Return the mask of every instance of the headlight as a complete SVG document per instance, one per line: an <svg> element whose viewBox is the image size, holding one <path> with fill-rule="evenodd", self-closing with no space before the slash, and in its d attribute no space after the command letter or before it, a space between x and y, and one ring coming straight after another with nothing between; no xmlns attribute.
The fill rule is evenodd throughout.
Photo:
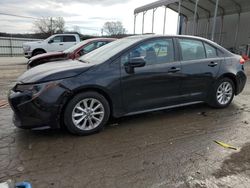
<svg viewBox="0 0 250 188"><path fill-rule="evenodd" d="M40 92L46 85L45 83L41 84L18 84L14 87L14 91L18 92L22 92L29 91L33 93L31 94L35 94Z"/></svg>
<svg viewBox="0 0 250 188"><path fill-rule="evenodd" d="M24 45L23 48L24 51L29 51L31 48L32 47L28 46Z"/></svg>

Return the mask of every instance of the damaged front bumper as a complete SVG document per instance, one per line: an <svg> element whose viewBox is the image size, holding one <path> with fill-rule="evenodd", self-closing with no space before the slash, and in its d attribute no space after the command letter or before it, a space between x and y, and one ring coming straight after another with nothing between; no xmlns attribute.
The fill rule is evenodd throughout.
<svg viewBox="0 0 250 188"><path fill-rule="evenodd" d="M67 89L57 82L46 82L48 83L32 84L17 84L9 93L8 97L9 103L14 112L13 121L14 125L20 128L29 129L41 127L48 126L52 128L60 128L60 114L63 97L67 91Z"/></svg>

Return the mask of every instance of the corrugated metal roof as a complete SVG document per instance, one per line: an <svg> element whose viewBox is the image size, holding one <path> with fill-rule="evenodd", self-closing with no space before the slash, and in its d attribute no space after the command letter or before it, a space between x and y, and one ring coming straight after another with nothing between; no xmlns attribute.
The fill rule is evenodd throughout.
<svg viewBox="0 0 250 188"><path fill-rule="evenodd" d="M219 16L223 15L227 15L239 13L248 12L250 11L250 0L219 0L218 13L217 15ZM213 16L216 2L216 0L199 0L197 8L197 18L208 18ZM166 6L171 9L177 12L178 12L178 4L179 0L161 0L153 3L148 4L141 7L136 8L134 11L135 14L149 10L158 7L162 6ZM196 0L182 0L181 5L181 14L187 17L188 18L193 18Z"/></svg>

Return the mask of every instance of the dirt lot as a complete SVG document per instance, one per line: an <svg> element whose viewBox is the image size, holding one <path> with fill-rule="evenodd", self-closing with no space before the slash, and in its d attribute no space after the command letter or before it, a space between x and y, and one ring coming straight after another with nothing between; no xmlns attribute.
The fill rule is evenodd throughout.
<svg viewBox="0 0 250 188"><path fill-rule="evenodd" d="M0 108L0 182L9 179L20 181L25 180L31 182L34 188L99 187L126 187L177 188L184 188L188 187L197 188L239 188L245 188L250 187L250 80L247 85L243 93L236 97L233 102L228 108L220 110L210 108L204 104L128 117L115 120L106 127L105 131L91 136L83 137L73 136L64 131L56 130L31 131L18 129L13 126L11 120L12 112L9 107ZM13 83L17 76L25 70L25 58L0 58L0 99L6 99L6 93ZM216 144L214 140L225 142L235 146L238 150L226 149ZM250 65L247 66L248 76L250 73Z"/></svg>

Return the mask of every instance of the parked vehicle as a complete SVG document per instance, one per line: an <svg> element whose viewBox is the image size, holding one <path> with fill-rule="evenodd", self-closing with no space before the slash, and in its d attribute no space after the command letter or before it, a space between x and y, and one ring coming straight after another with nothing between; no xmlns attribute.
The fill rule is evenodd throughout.
<svg viewBox="0 0 250 188"><path fill-rule="evenodd" d="M88 53L104 45L115 40L117 40L113 38L95 38L91 39L85 40L75 45L68 49L61 52L51 52L38 55L33 57L29 59L27 69L28 67L28 69L36 66L39 65L53 61L59 61L69 59L74 59L78 58L83 55Z"/></svg>
<svg viewBox="0 0 250 188"><path fill-rule="evenodd" d="M87 54L76 60L70 60L58 63L45 64L31 69L20 76L16 85L9 93L9 102L14 112L14 124L21 128L34 128L47 125L53 128L58 128L64 124L71 133L82 135L90 134L101 130L111 116L118 117L153 111L205 102L213 107L220 108L227 107L236 95L242 92L246 82L246 76L244 72L244 60L238 55L233 54L217 44L206 39L190 36L168 36L145 35L141 36L133 36L115 41Z"/></svg>
<svg viewBox="0 0 250 188"><path fill-rule="evenodd" d="M59 51L63 51L80 42L80 39L78 34L55 34L44 40L40 41L28 42L23 44L23 46L24 54L26 58L30 58L39 54L50 52Z"/></svg>

